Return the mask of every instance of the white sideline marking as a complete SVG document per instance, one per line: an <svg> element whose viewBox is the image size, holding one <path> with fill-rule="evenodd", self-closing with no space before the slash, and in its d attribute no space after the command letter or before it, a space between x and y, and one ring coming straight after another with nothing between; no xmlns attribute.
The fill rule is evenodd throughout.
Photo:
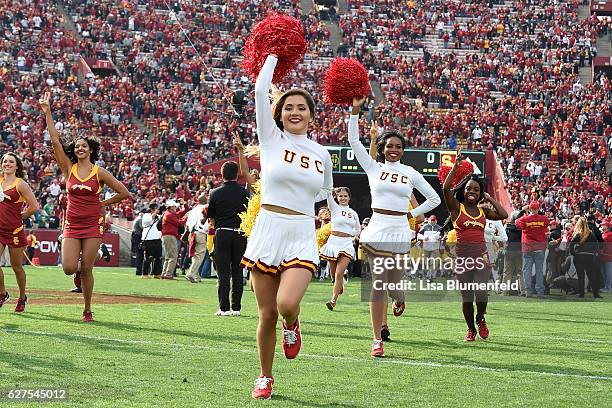
<svg viewBox="0 0 612 408"><path fill-rule="evenodd" d="M604 320L605 321L597 320L590 320L584 319L580 320L572 319L560 318L556 318L554 319L550 319L552 320L564 322L579 323L592 323L597 324L612 325L612 321L608 321ZM513 316L505 316L508 318L513 318L519 320L529 320L529 318L525 318ZM499 313L503 315L503 312Z"/></svg>
<svg viewBox="0 0 612 408"><path fill-rule="evenodd" d="M553 336L544 336L546 335L538 336L533 336L511 335L500 335L496 334L495 337L518 338L526 338L541 339L561 341L572 341L581 343L584 342L589 343L608 344L612 345L612 341L592 339L578 338L557 337Z"/></svg>
<svg viewBox="0 0 612 408"><path fill-rule="evenodd" d="M612 377L602 376L547 372L543 372L527 370L512 370L508 369L487 367L472 365L450 364L426 361L415 361L384 359L380 359L374 360L371 358L366 359L343 356L334 356L314 354L300 353L302 357L327 360L336 360L370 364L375 361L382 364L390 364L414 366L422 366L436 368L450 368L497 372L530 374L542 376L567 377L594 380L599 380L612 381ZM71 334L62 334L63 336L75 338L130 344L139 344L156 345L162 347L179 347L197 349L211 351L218 351L237 352L252 354L257 354L257 350L253 349L243 349L225 348L214 346L207 346L176 343L163 343L155 341L145 340L133 340L81 335ZM54 336L54 333L39 331L16 330L12 329L0 329L1 332L49 336ZM282 353L276 352L275 354L280 357Z"/></svg>
<svg viewBox="0 0 612 408"><path fill-rule="evenodd" d="M582 343L612 344L612 340L603 340L583 338L575 338L538 335L529 336L525 335L508 335L495 333L495 338L517 338L536 339L534 340L542 339L558 341L570 341ZM370 325L349 324L337 322L324 322L304 319L302 323L332 325L340 327L372 329ZM183 312L176 312L180 315L193 316L202 316L209 317L213 315L205 313ZM429 329L414 327L410 327L408 331L429 331ZM257 316L242 316L242 318L250 318L257 319ZM132 311L141 311L142 309L133 308ZM166 311L163 313L170 313L173 311Z"/></svg>

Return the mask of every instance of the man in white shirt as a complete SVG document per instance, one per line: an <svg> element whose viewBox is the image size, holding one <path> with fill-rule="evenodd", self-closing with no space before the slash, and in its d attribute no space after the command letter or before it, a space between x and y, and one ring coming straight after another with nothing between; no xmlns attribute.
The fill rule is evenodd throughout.
<svg viewBox="0 0 612 408"><path fill-rule="evenodd" d="M426 277L429 279L435 278L440 270L438 267L440 255L441 226L437 224L437 218L435 215L431 215L428 219L428 223L421 228L417 237L418 240L423 249L423 262L425 262L424 268L426 272Z"/></svg>
<svg viewBox="0 0 612 408"><path fill-rule="evenodd" d="M208 208L206 195L203 194L198 197L198 205L188 212L185 227L191 232L189 249L191 253L192 241L195 248L190 268L185 276L186 279L193 283L200 282L200 277L198 272L207 255L207 239L208 223L206 213Z"/></svg>
<svg viewBox="0 0 612 408"><path fill-rule="evenodd" d="M474 141L474 142L479 143L482 139L483 132L479 125L476 125L475 129L472 132L472 137Z"/></svg>
<svg viewBox="0 0 612 408"><path fill-rule="evenodd" d="M145 250L144 258L145 260L142 269L142 274L143 278L147 277L151 274L155 278L159 279L162 271L162 236L161 232L157 227L157 222L160 216L158 206L155 204L151 204L148 212L144 213L142 217L142 224L143 228L142 235L142 241L144 242Z"/></svg>
<svg viewBox="0 0 612 408"><path fill-rule="evenodd" d="M61 188L59 184L58 185L57 180L54 179L52 184L51 184L49 188L50 190L50 194L55 198L57 198L61 192Z"/></svg>
<svg viewBox="0 0 612 408"><path fill-rule="evenodd" d="M535 164L533 170L533 176L534 176L536 180L540 178L543 167L539 164Z"/></svg>

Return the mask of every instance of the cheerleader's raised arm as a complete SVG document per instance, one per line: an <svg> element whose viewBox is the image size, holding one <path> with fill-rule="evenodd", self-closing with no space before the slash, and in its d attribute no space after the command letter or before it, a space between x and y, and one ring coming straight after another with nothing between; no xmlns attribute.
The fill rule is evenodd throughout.
<svg viewBox="0 0 612 408"><path fill-rule="evenodd" d="M265 63L260 72L255 85L255 103L257 134L260 145L265 145L281 138L281 132L274 120L269 97L269 93L272 83L273 74L278 60L276 56L272 55L268 55Z"/></svg>

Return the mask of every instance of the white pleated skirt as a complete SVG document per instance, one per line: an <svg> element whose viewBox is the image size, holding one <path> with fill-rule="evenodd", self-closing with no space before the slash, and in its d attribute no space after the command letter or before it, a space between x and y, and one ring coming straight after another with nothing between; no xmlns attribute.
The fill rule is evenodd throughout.
<svg viewBox="0 0 612 408"><path fill-rule="evenodd" d="M367 227L361 232L360 239L360 244L364 251L368 252L375 255L387 256L395 254L407 254L410 250L413 233L411 229L406 215L387 215L374 212Z"/></svg>
<svg viewBox="0 0 612 408"><path fill-rule="evenodd" d="M320 258L329 261L336 261L340 255L348 256L351 260L355 258L355 250L353 243L354 238L350 236L348 237L342 237L330 235L325 245L322 246L319 252Z"/></svg>
<svg viewBox="0 0 612 408"><path fill-rule="evenodd" d="M255 271L267 273L279 273L290 268L300 268L309 269L314 275L319 261L316 239L315 222L312 217L305 215L291 215L272 212L261 207L254 223L241 264L250 271Z"/></svg>

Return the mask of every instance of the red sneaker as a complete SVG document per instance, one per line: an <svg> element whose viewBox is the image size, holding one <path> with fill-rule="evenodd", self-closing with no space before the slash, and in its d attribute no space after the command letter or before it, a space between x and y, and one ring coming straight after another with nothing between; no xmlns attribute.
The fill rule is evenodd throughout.
<svg viewBox="0 0 612 408"><path fill-rule="evenodd" d="M267 400L271 398L272 394L272 387L274 383L274 379L272 377L260 376L254 383L254 388L252 392L252 399L263 399Z"/></svg>
<svg viewBox="0 0 612 408"><path fill-rule="evenodd" d="M402 315L405 309L405 302L395 302L394 300L393 305L393 315L396 317L398 317Z"/></svg>
<svg viewBox="0 0 612 408"><path fill-rule="evenodd" d="M485 320L484 317L476 322L478 327L478 333L481 338L481 339L486 340L489 336L489 330Z"/></svg>
<svg viewBox="0 0 612 408"><path fill-rule="evenodd" d="M287 328L283 318L282 324L283 344L283 348L284 354L287 359L294 359L298 354L301 348L301 335L299 323L299 317L294 324L292 328Z"/></svg>
<svg viewBox="0 0 612 408"><path fill-rule="evenodd" d="M14 310L16 312L20 313L25 311L25 309L27 302L27 297L26 295L23 299L21 298L18 299L16 306Z"/></svg>
<svg viewBox="0 0 612 408"><path fill-rule="evenodd" d="M382 340L378 340L374 339L372 345L371 357L379 357L381 358L384 357L383 342Z"/></svg>
<svg viewBox="0 0 612 408"><path fill-rule="evenodd" d="M336 300L334 299L332 299L326 303L327 308L331 311L333 311L336 305Z"/></svg>
<svg viewBox="0 0 612 408"><path fill-rule="evenodd" d="M10 298L10 296L8 292L6 290L2 296L0 296L0 308L6 303L7 303Z"/></svg>
<svg viewBox="0 0 612 408"><path fill-rule="evenodd" d="M464 338L464 341L467 342L472 342L476 340L477 333L476 330L468 329L468 330Z"/></svg>
<svg viewBox="0 0 612 408"><path fill-rule="evenodd" d="M82 322L95 322L94 318L93 317L93 313L90 311L84 311L83 313Z"/></svg>

